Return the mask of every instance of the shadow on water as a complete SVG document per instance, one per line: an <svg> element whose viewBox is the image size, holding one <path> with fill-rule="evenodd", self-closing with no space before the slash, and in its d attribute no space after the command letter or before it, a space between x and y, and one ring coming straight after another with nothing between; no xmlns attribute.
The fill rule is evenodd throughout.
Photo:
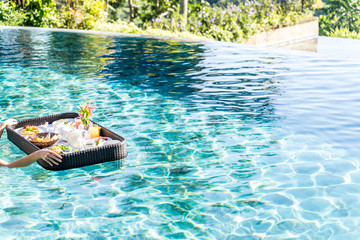
<svg viewBox="0 0 360 240"><path fill-rule="evenodd" d="M188 77L188 74L204 70L199 64L203 59L202 55L205 49L199 44L190 44L174 41L167 41L148 39L117 38L111 52L107 57L111 58L113 62L107 65L102 72L108 74L107 79L112 82L125 82L143 89L148 92L156 92L166 96L179 98L190 94L199 90L191 86L195 84L201 84L203 80Z"/></svg>
<svg viewBox="0 0 360 240"><path fill-rule="evenodd" d="M201 108L226 114L235 113L247 118L274 118L273 100L280 94L279 85L276 79L276 75L279 71L278 67L282 60L281 58L251 56L246 49L234 51L234 55L230 58L221 56L217 57L219 50L208 49L203 43L187 43L175 41L167 41L147 39L115 38L114 46L109 49L111 53L103 57L112 60L102 71L107 81L112 83L115 89L118 85L125 83L141 88L145 92L153 92L158 93L165 97L180 100L186 100L188 104L201 105ZM219 64L212 65L207 63L209 58L214 59Z"/></svg>
<svg viewBox="0 0 360 240"><path fill-rule="evenodd" d="M98 57L109 53L108 49L112 44L113 40L111 38L97 35L92 35L71 33L44 31L16 30L8 30L4 29L0 35L0 63L5 66L16 64L25 68L39 68L52 70L58 73L80 75L85 74L92 76L103 68L104 65L108 64L107 58Z"/></svg>

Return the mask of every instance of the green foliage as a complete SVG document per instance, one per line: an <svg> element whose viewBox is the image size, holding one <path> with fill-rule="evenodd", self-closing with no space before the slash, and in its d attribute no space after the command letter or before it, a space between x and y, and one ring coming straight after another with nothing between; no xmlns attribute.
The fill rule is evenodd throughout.
<svg viewBox="0 0 360 240"><path fill-rule="evenodd" d="M112 0L114 1L109 1L109 8L108 19L110 22L119 21L117 20L123 21L121 20L129 19L129 11L127 7L127 1L125 0Z"/></svg>
<svg viewBox="0 0 360 240"><path fill-rule="evenodd" d="M13 2L5 3L0 0L0 22L5 25L19 25L41 27L55 27L77 29L90 29L94 28L96 22L102 21L106 21L106 3L102 0L91 0L71 1L72 8L66 4L59 9L56 8L55 0L26 0L24 9L20 9L20 6L16 6Z"/></svg>
<svg viewBox="0 0 360 240"><path fill-rule="evenodd" d="M0 25L19 26L21 26L23 23L26 17L26 14L22 11L18 10L16 6L13 2L7 2L7 3L0 1Z"/></svg>
<svg viewBox="0 0 360 240"><path fill-rule="evenodd" d="M94 30L111 32L132 33L150 35L162 36L166 37L177 38L188 38L200 40L205 40L208 38L203 37L187 32L183 32L169 31L158 29L142 29L138 27L133 23L117 20L119 21L113 22L99 22L95 24Z"/></svg>
<svg viewBox="0 0 360 240"><path fill-rule="evenodd" d="M96 23L100 21L101 22L105 21L106 17L105 11L106 7L104 2L100 0L83 0L81 1L77 1L75 5L74 9L69 6L62 6L59 11L60 21L59 27L63 28L76 29L93 29Z"/></svg>
<svg viewBox="0 0 360 240"><path fill-rule="evenodd" d="M143 33L142 30L133 23L129 23L124 21L119 21L121 20L114 22L111 23L101 22L96 23L94 27L94 30L110 32L114 32L133 33L139 34Z"/></svg>
<svg viewBox="0 0 360 240"><path fill-rule="evenodd" d="M32 0L30 1L26 1L26 5L25 6L24 11L26 14L26 18L24 22L24 25L28 26L45 27L57 27L58 25L58 17L56 12L55 1L56 0Z"/></svg>
<svg viewBox="0 0 360 240"><path fill-rule="evenodd" d="M236 42L241 42L250 36L261 31L265 31L283 26L289 25L299 21L302 19L311 15L308 11L305 12L301 11L301 5L297 4L286 10L282 4L275 3L271 0L261 0L263 1L249 2L236 5L231 3L225 7L212 6L206 1L197 1L189 5L188 18L187 25L182 19L177 8L174 9L163 16L162 15L146 23L142 26L146 29L151 28L158 28L173 31L182 31L200 35L211 39Z"/></svg>
<svg viewBox="0 0 360 240"><path fill-rule="evenodd" d="M345 28L340 28L342 29L336 28L336 29L328 35L331 37L335 37L346 38L350 38L359 39L360 37L360 33L359 33L355 31L350 31L349 29Z"/></svg>
<svg viewBox="0 0 360 240"><path fill-rule="evenodd" d="M179 14L179 0L132 0L133 18L135 23L124 22L129 19L128 0L110 0L109 10L112 23L107 23L106 0L64 0L60 7L56 8L54 0L26 0L26 5L23 12L27 15L14 24L31 26L54 27L77 29L93 29L105 31L112 31L149 34L159 34L162 30L165 35L180 36L187 36L226 41L241 42L255 33L293 24L313 14L307 10L303 12L303 8L309 8L314 0L213 0L209 1L201 0L189 0L187 19L183 19L183 16ZM15 11L7 5L7 17L0 20L9 24L10 19L15 20L8 15L16 13L20 15L21 11L18 7ZM0 16L5 15L2 10ZM5 7L4 3L0 6Z"/></svg>
<svg viewBox="0 0 360 240"><path fill-rule="evenodd" d="M157 17L160 15L174 10L178 4L178 0L132 0L133 14L134 19L133 20L136 25L141 25L145 22L152 21L150 20ZM109 17L109 21L125 21L130 19L130 15L128 5L128 0L110 0Z"/></svg>
<svg viewBox="0 0 360 240"><path fill-rule="evenodd" d="M320 35L331 36L354 36L359 35L360 31L360 0L329 0L325 2L323 9L317 11L317 15L319 15L319 21Z"/></svg>
<svg viewBox="0 0 360 240"><path fill-rule="evenodd" d="M80 28L82 27L83 15L81 11L82 10L75 10L68 6L62 6L59 11L59 17L60 21L59 26L61 28L75 29Z"/></svg>
<svg viewBox="0 0 360 240"><path fill-rule="evenodd" d="M147 22L152 20L152 19L170 12L175 12L173 11L178 10L178 2L180 1L169 0L165 0L157 2L159 3L158 7L156 4L156 0L145 0L146 4L143 4L139 12L135 17L139 17L140 18L142 23Z"/></svg>

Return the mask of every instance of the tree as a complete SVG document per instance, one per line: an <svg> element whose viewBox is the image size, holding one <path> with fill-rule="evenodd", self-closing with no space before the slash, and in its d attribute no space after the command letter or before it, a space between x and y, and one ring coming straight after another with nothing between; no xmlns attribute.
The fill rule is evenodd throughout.
<svg viewBox="0 0 360 240"><path fill-rule="evenodd" d="M186 25L187 19L187 12L188 0L180 0L180 12L179 12L183 19L182 19L184 24Z"/></svg>
<svg viewBox="0 0 360 240"><path fill-rule="evenodd" d="M130 22L133 22L133 5L132 0L128 0L129 12L130 18Z"/></svg>

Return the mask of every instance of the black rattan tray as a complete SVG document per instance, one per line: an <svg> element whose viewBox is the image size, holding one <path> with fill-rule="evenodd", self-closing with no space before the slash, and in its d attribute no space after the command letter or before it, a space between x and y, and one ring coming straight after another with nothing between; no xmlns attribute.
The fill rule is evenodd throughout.
<svg viewBox="0 0 360 240"><path fill-rule="evenodd" d="M119 140L120 142L109 145L87 149L76 152L62 154L62 162L57 165L50 166L49 164L42 160L37 161L39 165L48 170L57 171L86 166L106 162L123 159L127 156L126 145L126 140L122 137L95 122L91 121L101 127L100 135L106 137L112 138L114 140ZM9 140L11 141L23 151L27 154L30 154L40 149L15 131L15 129L29 125L41 125L47 122L50 124L59 119L72 118L76 118L79 114L71 112L64 113L29 119L20 121L15 125L7 127L7 135Z"/></svg>

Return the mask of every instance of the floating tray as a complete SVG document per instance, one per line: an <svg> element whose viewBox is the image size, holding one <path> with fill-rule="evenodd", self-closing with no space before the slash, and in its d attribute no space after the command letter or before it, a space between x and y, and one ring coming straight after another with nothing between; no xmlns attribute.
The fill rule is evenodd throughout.
<svg viewBox="0 0 360 240"><path fill-rule="evenodd" d="M100 134L101 136L108 137L114 140L119 140L120 142L99 147L92 148L69 153L62 154L62 162L57 165L51 166L43 160L38 160L37 163L47 170L57 171L80 167L118 160L125 158L127 156L126 145L126 140L122 137L118 135L97 123L92 121L95 124L101 127ZM23 151L27 154L30 154L40 149L15 131L15 129L29 125L34 125L36 126L45 124L47 122L50 124L57 120L69 118L76 118L79 114L71 112L64 113L29 119L20 121L15 125L7 127L7 135L9 140L11 141Z"/></svg>

